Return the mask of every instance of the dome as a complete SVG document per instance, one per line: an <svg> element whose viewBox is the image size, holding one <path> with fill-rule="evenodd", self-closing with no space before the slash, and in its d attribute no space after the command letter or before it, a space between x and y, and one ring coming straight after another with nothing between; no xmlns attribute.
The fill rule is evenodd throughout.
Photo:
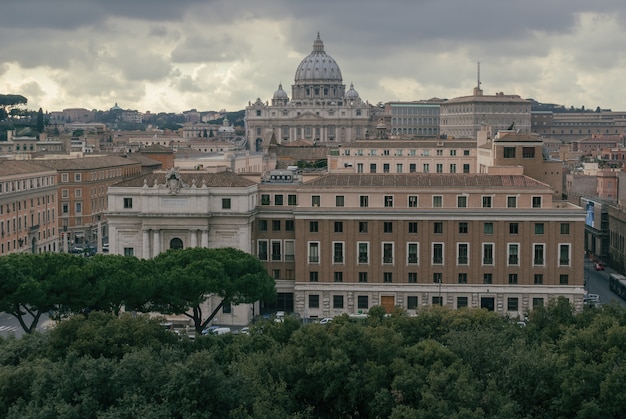
<svg viewBox="0 0 626 419"><path fill-rule="evenodd" d="M283 89L282 84L279 84L278 90L275 91L273 97L275 99L288 99L288 95Z"/></svg>
<svg viewBox="0 0 626 419"><path fill-rule="evenodd" d="M354 88L353 84L351 84L349 89L346 93L345 95L346 99L353 100L355 100L359 98L359 94L358 93Z"/></svg>
<svg viewBox="0 0 626 419"><path fill-rule="evenodd" d="M338 83L342 83L342 76L340 68L333 58L325 52L323 43L318 33L317 38L314 42L313 47L313 51L306 57L302 60L296 71L295 78L295 83L325 82Z"/></svg>

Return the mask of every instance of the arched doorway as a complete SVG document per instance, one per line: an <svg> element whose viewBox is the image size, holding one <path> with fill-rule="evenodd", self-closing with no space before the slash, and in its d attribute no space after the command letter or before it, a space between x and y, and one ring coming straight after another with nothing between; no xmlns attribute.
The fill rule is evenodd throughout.
<svg viewBox="0 0 626 419"><path fill-rule="evenodd" d="M181 239L179 238L172 238L170 242L170 249L182 249L183 247L183 243Z"/></svg>

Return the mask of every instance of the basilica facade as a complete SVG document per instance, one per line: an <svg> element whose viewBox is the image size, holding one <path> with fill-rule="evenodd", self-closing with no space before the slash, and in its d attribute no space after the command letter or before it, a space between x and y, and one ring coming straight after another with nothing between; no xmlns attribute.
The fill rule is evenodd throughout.
<svg viewBox="0 0 626 419"><path fill-rule="evenodd" d="M273 141L279 144L291 141L302 140L321 145L346 143L376 135L376 125L384 110L372 105L362 100L352 84L346 90L339 64L324 50L324 45L318 34L313 44L313 51L302 60L296 70L294 83L292 87L291 99L280 83L271 101L263 101L259 98L247 106L245 120L247 137L252 150L260 151Z"/></svg>

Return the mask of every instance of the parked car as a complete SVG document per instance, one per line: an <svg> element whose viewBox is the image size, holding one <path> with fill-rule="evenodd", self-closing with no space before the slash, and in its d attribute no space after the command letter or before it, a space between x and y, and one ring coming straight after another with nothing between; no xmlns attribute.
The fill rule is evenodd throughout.
<svg viewBox="0 0 626 419"><path fill-rule="evenodd" d="M219 326L213 325L208 327L203 330L202 330L201 334L204 335L212 334L212 333L215 329L219 328Z"/></svg>
<svg viewBox="0 0 626 419"><path fill-rule="evenodd" d="M604 265L598 262L596 262L595 265L595 270L600 271L604 271L605 268Z"/></svg>
<svg viewBox="0 0 626 419"><path fill-rule="evenodd" d="M70 252L73 254L84 254L85 251L84 248L80 247L73 247Z"/></svg>
<svg viewBox="0 0 626 419"><path fill-rule="evenodd" d="M333 318L324 318L322 319L321 319L319 323L322 324L328 324L332 322Z"/></svg>
<svg viewBox="0 0 626 419"><path fill-rule="evenodd" d="M214 335L220 335L227 334L231 333L231 329L228 327L219 327L210 332Z"/></svg>

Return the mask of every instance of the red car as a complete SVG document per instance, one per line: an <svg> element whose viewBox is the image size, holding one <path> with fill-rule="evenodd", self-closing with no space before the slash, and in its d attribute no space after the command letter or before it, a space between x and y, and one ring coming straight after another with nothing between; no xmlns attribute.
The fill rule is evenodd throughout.
<svg viewBox="0 0 626 419"><path fill-rule="evenodd" d="M605 268L604 267L601 263L597 263L596 261L595 265L595 269L598 271L604 271Z"/></svg>

